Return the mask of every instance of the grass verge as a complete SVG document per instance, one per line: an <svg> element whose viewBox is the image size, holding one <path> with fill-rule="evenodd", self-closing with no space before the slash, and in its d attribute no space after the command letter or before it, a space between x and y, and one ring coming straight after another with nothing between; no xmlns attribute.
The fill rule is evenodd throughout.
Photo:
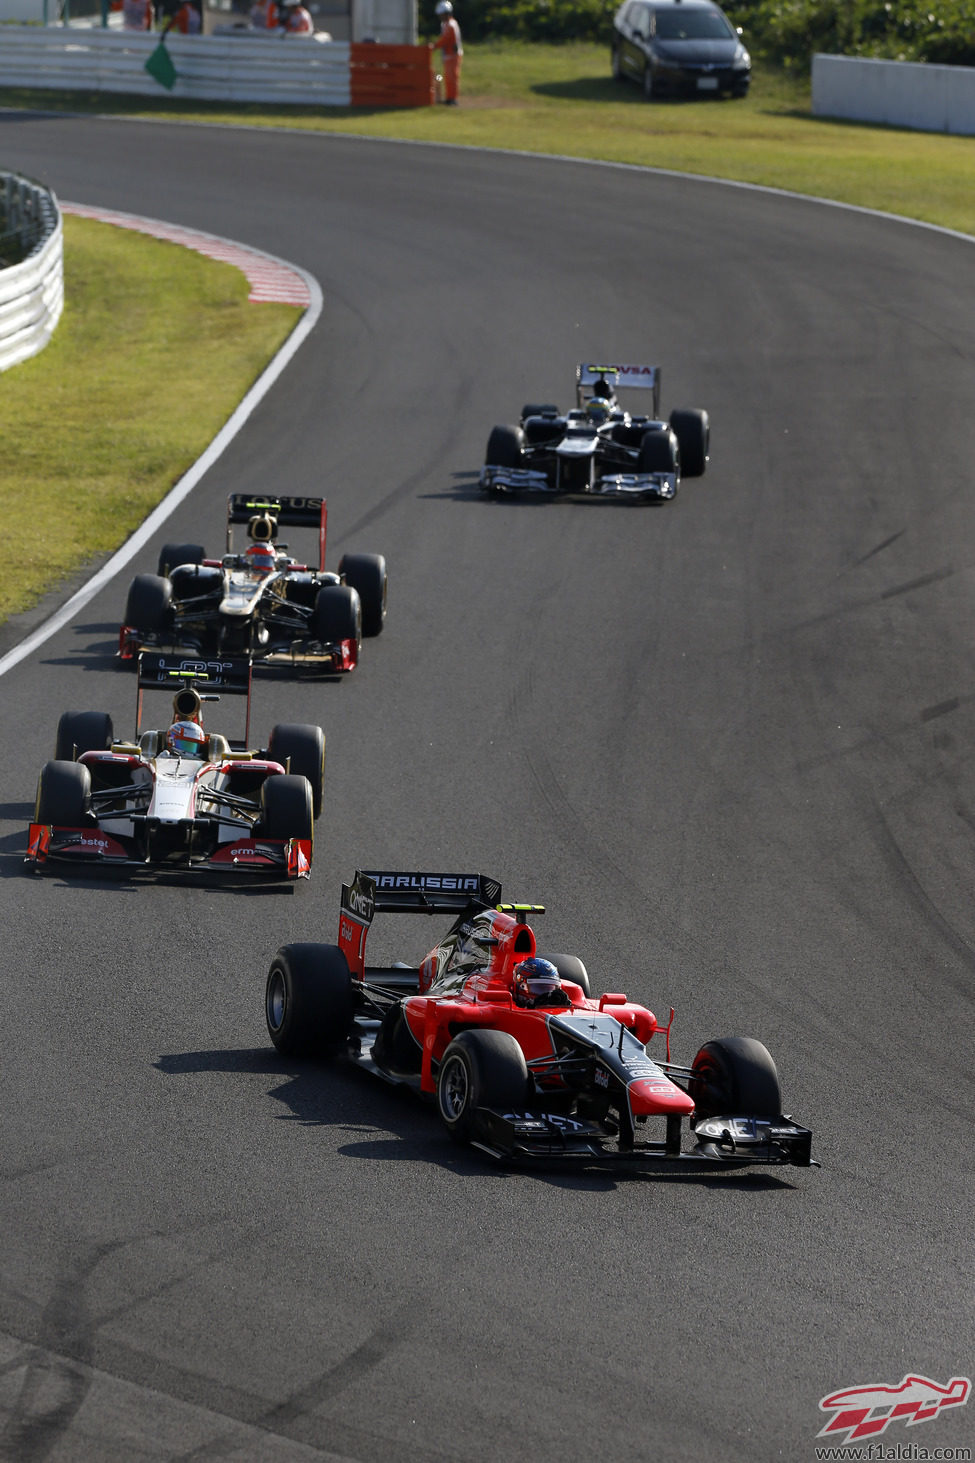
<svg viewBox="0 0 975 1463"><path fill-rule="evenodd" d="M0 432L5 448L0 464L0 517L24 527L0 540L0 621L30 606L89 561L99 560L118 547L205 449L294 326L302 311L286 304L249 304L247 282L239 270L180 247L89 220L65 217L65 309L52 341L43 352L4 374L0 405Z"/></svg>

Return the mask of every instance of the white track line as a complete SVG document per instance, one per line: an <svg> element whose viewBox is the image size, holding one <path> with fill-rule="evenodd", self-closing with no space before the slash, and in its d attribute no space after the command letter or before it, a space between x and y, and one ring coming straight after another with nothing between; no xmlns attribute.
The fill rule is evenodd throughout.
<svg viewBox="0 0 975 1463"><path fill-rule="evenodd" d="M281 301L302 306L306 311L287 340L201 456L116 553L112 555L93 577L26 639L0 659L0 676L4 675L72 620L94 597L136 555L188 495L240 431L252 413L287 366L317 322L324 304L320 285L308 272L276 257L220 237L137 216L62 203L62 212L96 219L164 238L239 267L251 283L251 301Z"/></svg>

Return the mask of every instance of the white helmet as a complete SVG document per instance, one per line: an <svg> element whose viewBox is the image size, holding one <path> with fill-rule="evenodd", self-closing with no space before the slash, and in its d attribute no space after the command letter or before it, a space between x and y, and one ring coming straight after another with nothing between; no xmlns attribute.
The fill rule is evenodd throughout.
<svg viewBox="0 0 975 1463"><path fill-rule="evenodd" d="M435 10L436 17L449 16L453 14L453 6L450 0L438 0Z"/></svg>

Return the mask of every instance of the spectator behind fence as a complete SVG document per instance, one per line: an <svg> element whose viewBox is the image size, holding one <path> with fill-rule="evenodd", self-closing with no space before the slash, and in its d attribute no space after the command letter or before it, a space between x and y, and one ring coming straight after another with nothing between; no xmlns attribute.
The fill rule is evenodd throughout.
<svg viewBox="0 0 975 1463"><path fill-rule="evenodd" d="M163 33L164 38L173 28L184 35L201 35L202 29L201 0L184 0L184 2L166 24Z"/></svg>
<svg viewBox="0 0 975 1463"><path fill-rule="evenodd" d="M153 29L154 17L152 0L122 0L123 29L129 30L147 31Z"/></svg>
<svg viewBox="0 0 975 1463"><path fill-rule="evenodd" d="M315 27L311 14L299 0L281 0L279 23L283 29L285 35L309 36L314 34Z"/></svg>

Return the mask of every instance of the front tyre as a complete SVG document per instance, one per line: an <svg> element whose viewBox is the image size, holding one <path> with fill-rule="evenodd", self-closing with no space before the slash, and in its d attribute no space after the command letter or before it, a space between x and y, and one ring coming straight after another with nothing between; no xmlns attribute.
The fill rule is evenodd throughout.
<svg viewBox="0 0 975 1463"><path fill-rule="evenodd" d="M652 429L644 434L640 446L637 462L637 472L649 474L656 473L680 473L680 462L678 440L672 429L668 428Z"/></svg>
<svg viewBox="0 0 975 1463"><path fill-rule="evenodd" d="M652 67L648 59L645 65L642 82L642 87L644 99L649 102L653 100L655 93L655 87Z"/></svg>
<svg viewBox="0 0 975 1463"><path fill-rule="evenodd" d="M706 1043L698 1052L692 1065L692 1077L688 1085L689 1094L695 1102L694 1119L740 1115L761 1118L778 1118L782 1113L782 1100L776 1065L766 1047L755 1038L737 1037L719 1039Z"/></svg>
<svg viewBox="0 0 975 1463"><path fill-rule="evenodd" d="M292 839L314 840L314 819L311 787L306 777L274 774L266 779L261 790L261 809L258 834L270 840L287 842Z"/></svg>
<svg viewBox="0 0 975 1463"><path fill-rule="evenodd" d="M89 822L91 787L90 774L86 765L77 762L56 760L45 763L38 780L34 819L35 823L53 826L75 828L86 826Z"/></svg>
<svg viewBox="0 0 975 1463"><path fill-rule="evenodd" d="M306 943L289 945L278 950L272 961L266 982L265 1013L268 1032L274 1047L285 1056L334 1054L342 1049L351 1030L354 1010L351 978L344 953L336 946Z"/></svg>
<svg viewBox="0 0 975 1463"><path fill-rule="evenodd" d="M323 806L325 758L325 734L321 727L310 724L278 724L272 730L268 746L268 755L270 759L278 762L292 774L305 778L310 785L315 819L320 816Z"/></svg>
<svg viewBox="0 0 975 1463"><path fill-rule="evenodd" d="M514 1037L504 1031L468 1030L460 1033L448 1046L440 1063L437 1091L438 1108L449 1133L458 1142L467 1141L473 1135L477 1109L482 1107L516 1109L525 1107L529 1091L529 1078L524 1053Z"/></svg>
<svg viewBox="0 0 975 1463"><path fill-rule="evenodd" d="M321 587L318 591L308 628L309 640L324 645L336 645L346 641L354 641L358 651L362 635L362 615L361 602L356 589L349 584L329 584Z"/></svg>
<svg viewBox="0 0 975 1463"><path fill-rule="evenodd" d="M524 466L525 435L521 427L509 426L494 426L489 437L485 457L485 465L506 468L517 468Z"/></svg>
<svg viewBox="0 0 975 1463"><path fill-rule="evenodd" d="M128 592L125 614L125 623L144 636L159 634L167 628L171 617L172 587L168 578L147 574L139 574L133 579Z"/></svg>
<svg viewBox="0 0 975 1463"><path fill-rule="evenodd" d="M695 409L675 409L670 416L670 424L679 444L682 477L698 477L704 474L709 458L709 442L710 436L709 417L706 411Z"/></svg>

